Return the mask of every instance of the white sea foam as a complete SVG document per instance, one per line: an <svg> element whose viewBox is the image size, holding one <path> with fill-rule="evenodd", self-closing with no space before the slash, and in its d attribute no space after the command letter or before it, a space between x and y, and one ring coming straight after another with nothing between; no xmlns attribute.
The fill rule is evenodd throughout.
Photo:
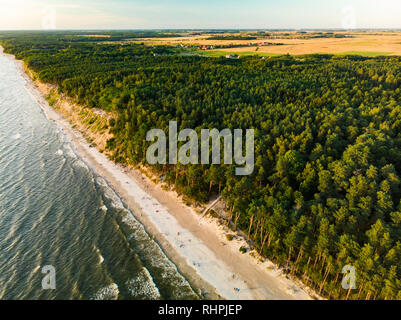
<svg viewBox="0 0 401 320"><path fill-rule="evenodd" d="M97 177L96 180L97 183L104 188L104 194L111 202L113 207L117 209L126 210L123 204L123 203L117 194L108 186L106 181L102 178L101 177Z"/></svg>
<svg viewBox="0 0 401 320"><path fill-rule="evenodd" d="M72 158L75 159L79 158L77 156L70 145L69 144L65 144L64 147L65 150L67 155Z"/></svg>
<svg viewBox="0 0 401 320"><path fill-rule="evenodd" d="M37 266L32 272L33 274L37 273L40 269L40 266Z"/></svg>
<svg viewBox="0 0 401 320"><path fill-rule="evenodd" d="M122 222L126 224L133 230L138 230L138 227L140 227L140 225L139 223L133 215L129 212L127 212L122 219Z"/></svg>
<svg viewBox="0 0 401 320"><path fill-rule="evenodd" d="M98 255L99 259L99 263L102 264L104 261L104 257L102 255L100 250L95 246L95 249Z"/></svg>
<svg viewBox="0 0 401 320"><path fill-rule="evenodd" d="M129 291L133 297L144 297L150 300L157 300L161 298L161 295L148 270L144 267L141 271L138 276L128 281L126 285Z"/></svg>
<svg viewBox="0 0 401 320"><path fill-rule="evenodd" d="M117 300L118 298L119 292L118 285L115 283L113 283L101 289L95 294L91 300Z"/></svg>
<svg viewBox="0 0 401 320"><path fill-rule="evenodd" d="M89 167L81 160L77 158L78 159L74 162L74 166L75 165L78 167L85 169L89 171Z"/></svg>

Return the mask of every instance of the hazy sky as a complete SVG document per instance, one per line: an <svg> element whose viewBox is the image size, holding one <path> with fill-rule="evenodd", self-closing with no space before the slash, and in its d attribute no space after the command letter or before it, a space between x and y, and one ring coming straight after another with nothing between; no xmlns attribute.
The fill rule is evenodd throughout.
<svg viewBox="0 0 401 320"><path fill-rule="evenodd" d="M167 28L401 28L401 0L196 0L72 0L68 1L58 0L0 0L0 29L41 29L45 28L70 29L134 29Z"/></svg>

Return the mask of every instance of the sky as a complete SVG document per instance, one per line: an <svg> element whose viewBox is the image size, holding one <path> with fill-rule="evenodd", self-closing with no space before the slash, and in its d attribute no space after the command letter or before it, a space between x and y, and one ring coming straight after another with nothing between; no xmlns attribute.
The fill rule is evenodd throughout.
<svg viewBox="0 0 401 320"><path fill-rule="evenodd" d="M0 30L77 29L254 29L321 29L340 28L345 29L360 28L401 28L401 0L247 0L96 0L0 0Z"/></svg>

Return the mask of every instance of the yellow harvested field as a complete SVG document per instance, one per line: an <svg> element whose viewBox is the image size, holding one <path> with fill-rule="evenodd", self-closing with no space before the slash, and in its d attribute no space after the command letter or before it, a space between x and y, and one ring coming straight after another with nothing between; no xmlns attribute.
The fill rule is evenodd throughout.
<svg viewBox="0 0 401 320"><path fill-rule="evenodd" d="M268 40L270 42L275 42L284 43L284 45L276 46L247 47L222 49L223 51L238 52L247 52L254 51L278 54L292 54L297 55L317 53L331 53L335 54L349 52L380 52L392 55L401 55L401 33L396 35L376 36L365 36L353 38L341 38L337 39L331 38L309 39Z"/></svg>
<svg viewBox="0 0 401 320"><path fill-rule="evenodd" d="M351 32L343 33L352 37L346 38L321 38L301 39L291 38L294 33L288 32L284 34L279 32L273 34L274 38L262 38L255 40L207 40L211 35L186 36L173 38L158 38L138 39L134 42L144 42L149 45L203 45L207 46L218 45L242 45L243 47L225 48L217 49L212 51L237 52L253 52L277 54L292 54L297 55L319 53L328 53L337 54L353 52L381 53L387 55L401 55L401 32L374 32ZM284 44L275 46L244 46L250 44L263 44L264 42ZM341 34L341 32L336 32L336 34Z"/></svg>

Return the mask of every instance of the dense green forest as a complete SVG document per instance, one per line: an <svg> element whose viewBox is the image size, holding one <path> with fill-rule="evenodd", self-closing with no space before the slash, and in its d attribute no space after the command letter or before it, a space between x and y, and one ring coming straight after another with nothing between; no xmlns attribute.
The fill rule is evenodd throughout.
<svg viewBox="0 0 401 320"><path fill-rule="evenodd" d="M214 58L176 54L167 48L103 43L96 39L76 39L73 34L35 33L0 33L0 42L6 51L25 61L43 81L58 85L59 91L67 94L83 105L114 112L119 118L109 123L115 138L107 143L117 162L132 164L145 163L146 132L154 128L168 129L168 121L177 120L181 129L193 128L198 131L205 128L255 129L256 169L252 176L236 177L233 166L177 165L156 166L154 169L165 175L167 183L174 184L178 191L200 202L205 202L213 195L221 193L230 209L235 225L253 240L260 253L280 265L328 298L343 299L401 299L401 57L366 58L354 56L315 55L298 57L285 56L262 60L256 57L236 59ZM346 264L356 267L357 289L348 291L341 288L342 269ZM124 34L124 38L136 36Z"/></svg>

